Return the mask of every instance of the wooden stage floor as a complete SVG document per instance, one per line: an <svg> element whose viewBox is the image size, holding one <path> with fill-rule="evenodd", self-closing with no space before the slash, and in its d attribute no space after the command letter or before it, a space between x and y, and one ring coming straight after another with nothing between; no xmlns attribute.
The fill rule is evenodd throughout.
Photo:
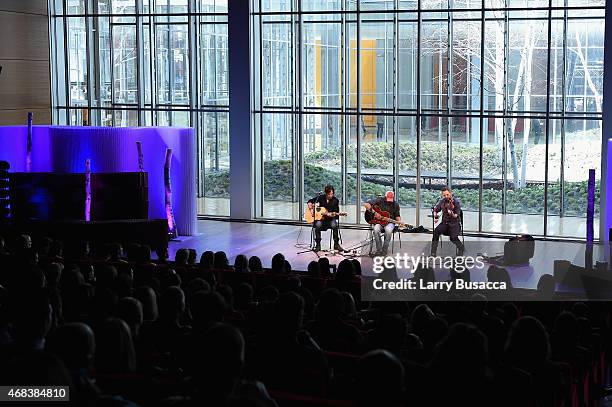
<svg viewBox="0 0 612 407"><path fill-rule="evenodd" d="M305 271L309 262L319 259L316 253L308 252L299 254L303 249L299 244L309 246L311 227L289 225L205 220L199 220L198 225L198 235L181 238L170 243L169 251L172 259L179 248L195 248L199 257L204 250L226 251L231 264L237 255L242 254L249 256L256 255L260 257L265 268L270 266L272 256L279 252L283 253L295 271ZM554 261L558 259L568 260L577 265L584 266L585 243L576 242L536 241L535 255L528 266L514 267L508 268L514 286L521 288L535 288L541 275L553 273ZM343 246L346 250L356 248L355 257L362 263L362 274L373 275L373 261L368 255L368 230L350 229L342 229ZM416 234L401 233L401 249L397 238L394 247L394 253L402 255L417 256L430 253L431 233ZM504 239L477 237L465 237L466 255L475 256L480 253L491 255L503 253ZM456 251L446 236L438 251L438 256L451 256ZM605 247L595 247L594 260L604 261L610 251ZM472 281L486 281L486 267L482 270L473 271L471 275ZM332 264L338 264L344 257L338 254L322 253L327 256ZM450 278L447 270L436 270L436 280L440 281ZM329 249L329 232L323 232L322 249ZM409 273L397 270L400 277L410 277Z"/></svg>

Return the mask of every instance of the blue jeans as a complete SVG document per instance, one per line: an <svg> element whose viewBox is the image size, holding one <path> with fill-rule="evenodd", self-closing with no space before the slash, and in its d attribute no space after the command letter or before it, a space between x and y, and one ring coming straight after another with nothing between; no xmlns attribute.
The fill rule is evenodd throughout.
<svg viewBox="0 0 612 407"><path fill-rule="evenodd" d="M386 253L388 250L389 243L391 242L392 236L395 226L393 223L388 223L384 228L379 224L375 224L373 228L373 233L376 245L377 251L381 251L381 243L382 245L382 251ZM384 232L385 239L383 244L381 241L381 236Z"/></svg>
<svg viewBox="0 0 612 407"><path fill-rule="evenodd" d="M339 224L337 219L326 219L324 220L319 220L314 223L315 233L315 240L317 244L320 244L321 238L321 231L325 231L331 228L333 235L334 243L339 243L339 232L338 234Z"/></svg>

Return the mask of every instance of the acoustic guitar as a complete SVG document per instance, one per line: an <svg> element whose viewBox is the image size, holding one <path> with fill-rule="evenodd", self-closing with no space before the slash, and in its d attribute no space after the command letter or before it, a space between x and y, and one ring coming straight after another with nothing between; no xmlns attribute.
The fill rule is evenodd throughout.
<svg viewBox="0 0 612 407"><path fill-rule="evenodd" d="M379 224L384 227L390 223L395 224L398 228L403 229L407 228L412 230L413 226L396 220L391 218L389 212L383 210L378 206L372 206L370 210L365 210L364 217L365 221L369 224Z"/></svg>
<svg viewBox="0 0 612 407"><path fill-rule="evenodd" d="M316 221L322 220L325 217L348 216L346 212L328 212L325 207L314 206L312 209L306 208L304 215L306 222L311 224Z"/></svg>

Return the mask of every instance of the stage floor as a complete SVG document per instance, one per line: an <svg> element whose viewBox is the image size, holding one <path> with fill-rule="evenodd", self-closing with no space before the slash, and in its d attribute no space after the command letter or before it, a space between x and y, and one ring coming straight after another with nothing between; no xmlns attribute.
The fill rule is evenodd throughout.
<svg viewBox="0 0 612 407"><path fill-rule="evenodd" d="M198 260L202 252L208 250L226 252L231 264L237 255L242 254L249 256L256 255L260 257L264 267L270 267L272 255L281 252L291 264L293 270L305 271L309 262L319 259L316 253L310 252L298 254L310 241L310 227L289 225L205 220L199 220L198 225L198 235L181 238L170 243L169 252L172 259L179 248L192 248L198 251ZM544 274L553 274L554 260L568 260L579 267L584 265L585 243L550 241L536 241L535 255L528 266L508 267L513 285L522 288L536 288L540 276ZM361 262L363 275L373 275L373 261L367 254L369 249L368 230L346 229L342 229L343 247L347 249L356 249L355 257ZM430 253L431 234L419 234L401 233L401 243L396 239L394 247L394 254L417 256ZM504 239L465 237L466 255L475 256L480 253L491 255L503 253ZM454 246L445 236L438 252L438 256L452 256L455 252ZM604 247L595 247L593 260L604 261L609 251ZM486 268L471 273L471 281L486 281ZM338 264L344 257L338 254L319 253L320 256L327 256L332 264ZM436 270L436 280L440 281L450 278L447 270ZM323 232L322 249L329 249L329 232ZM409 273L397 270L400 277L410 277Z"/></svg>

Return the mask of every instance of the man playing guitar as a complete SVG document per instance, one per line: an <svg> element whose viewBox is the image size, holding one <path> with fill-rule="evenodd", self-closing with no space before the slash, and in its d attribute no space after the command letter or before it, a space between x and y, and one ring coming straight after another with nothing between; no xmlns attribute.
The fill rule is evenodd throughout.
<svg viewBox="0 0 612 407"><path fill-rule="evenodd" d="M439 201L433 208L434 223L439 219L438 213L442 211L442 222L434 229L433 233L431 251L431 256L435 258L439 239L441 234L448 234L452 242L456 245L459 257L463 255L465 248L458 236L461 231L461 205L459 199L453 196L449 187L442 188L442 197Z"/></svg>
<svg viewBox="0 0 612 407"><path fill-rule="evenodd" d="M381 224L375 224L373 228L374 236L377 250L375 255L386 255L396 224L403 224L400 215L400 206L394 199L394 191L387 191L384 197L380 197L369 201L364 204L366 211L373 211L373 207L377 207L381 210L389 213L389 218L395 222L390 222L383 227ZM378 213L375 213L374 218L378 219L382 216ZM384 232L384 243L381 242L381 236Z"/></svg>
<svg viewBox="0 0 612 407"><path fill-rule="evenodd" d="M315 234L315 246L313 250L316 252L321 250L321 231L325 231L331 228L332 230L334 242L334 250L339 251L345 251L339 244L339 231L338 213L340 212L339 205L339 200L334 195L335 192L334 187L330 185L326 185L324 189L324 193L317 196L308 201L308 208L310 211L314 211L316 206L324 208L334 216L326 216L321 220L317 220L314 222Z"/></svg>

